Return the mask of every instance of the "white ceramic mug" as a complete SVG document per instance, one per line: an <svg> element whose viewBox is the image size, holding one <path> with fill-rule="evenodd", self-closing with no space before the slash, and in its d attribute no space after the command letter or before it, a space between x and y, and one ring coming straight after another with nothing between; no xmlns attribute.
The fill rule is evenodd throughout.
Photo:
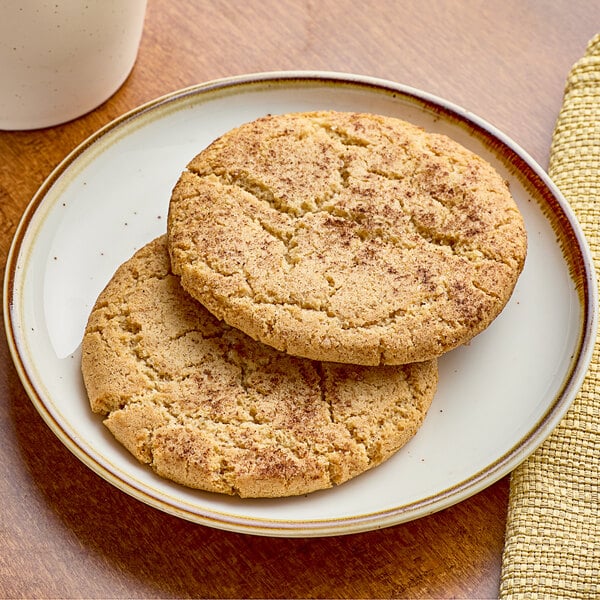
<svg viewBox="0 0 600 600"><path fill-rule="evenodd" d="M74 119L94 109L119 89L131 71L135 62L142 33L147 0L1 0L0 5L0 129L11 130L31 129L51 126Z"/></svg>

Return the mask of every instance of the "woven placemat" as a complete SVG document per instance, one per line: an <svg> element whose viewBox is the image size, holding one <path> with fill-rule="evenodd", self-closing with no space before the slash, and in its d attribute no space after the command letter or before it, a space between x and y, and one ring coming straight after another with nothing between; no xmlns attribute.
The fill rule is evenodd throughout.
<svg viewBox="0 0 600 600"><path fill-rule="evenodd" d="M508 517L500 589L500 598L600 598L600 516L599 512L600 442L600 341L597 337L590 368L583 385L572 406L556 430L534 454L511 474ZM585 56L574 65L567 80L563 105L558 118L552 143L549 174L573 208L589 242L597 272L600 273L600 34L590 41Z"/></svg>

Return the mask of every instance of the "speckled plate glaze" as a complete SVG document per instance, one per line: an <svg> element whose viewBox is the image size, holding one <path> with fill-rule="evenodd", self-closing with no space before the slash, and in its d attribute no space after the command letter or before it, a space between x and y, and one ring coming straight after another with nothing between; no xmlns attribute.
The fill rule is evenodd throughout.
<svg viewBox="0 0 600 600"><path fill-rule="evenodd" d="M17 370L34 405L60 440L91 469L122 490L152 506L191 521L228 530L272 536L318 536L344 534L384 527L424 516L465 499L511 471L543 442L566 412L580 386L590 360L597 323L597 288L590 255L583 234L566 202L544 172L522 149L491 125L459 107L415 89L380 79L336 73L283 72L249 75L202 84L159 98L110 123L72 152L45 181L26 210L11 246L4 283L4 313L8 341ZM192 490L159 478L129 455L90 411L80 375L80 341L91 306L119 264L147 242L165 231L170 190L188 161L215 138L234 126L266 114L317 109L364 111L398 116L433 131L444 132L490 161L508 181L525 220L530 240L526 265L508 306L489 328L469 344L440 358L440 386L424 425L413 440L386 463L334 489L288 499L246 500Z"/></svg>

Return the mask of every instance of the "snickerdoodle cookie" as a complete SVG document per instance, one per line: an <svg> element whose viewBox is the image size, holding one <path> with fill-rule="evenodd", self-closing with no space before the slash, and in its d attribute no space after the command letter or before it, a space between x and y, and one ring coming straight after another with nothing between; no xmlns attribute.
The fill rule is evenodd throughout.
<svg viewBox="0 0 600 600"><path fill-rule="evenodd" d="M168 241L173 271L181 276L182 286L216 316L254 338L290 354L320 360L369 365L405 363L428 360L470 340L490 324L507 303L524 264L527 243L523 219L503 179L490 164L444 135L429 133L396 118L357 113L317 112L268 116L246 124L223 135L192 160L174 188L169 208Z"/></svg>
<svg viewBox="0 0 600 600"><path fill-rule="evenodd" d="M422 423L437 387L437 364L435 360L411 365L369 367L317 362L291 356L268 347L221 322L185 292L170 267L165 235L146 245L119 268L98 299L90 315L82 345L82 371L92 410L105 416L107 429L139 460L150 465L159 475L191 487L245 497L277 497L302 494L339 484L386 460L411 438Z"/></svg>

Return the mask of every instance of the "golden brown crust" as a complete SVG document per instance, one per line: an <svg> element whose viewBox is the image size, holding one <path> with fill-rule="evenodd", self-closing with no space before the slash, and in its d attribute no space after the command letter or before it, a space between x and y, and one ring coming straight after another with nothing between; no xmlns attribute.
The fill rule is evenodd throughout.
<svg viewBox="0 0 600 600"><path fill-rule="evenodd" d="M191 161L172 193L168 224L169 247L174 272L180 275L184 288L219 318L263 342L288 353L313 359L372 365L429 360L469 340L490 324L508 301L527 254L524 223L503 179L488 163L445 136L429 133L397 119L367 114L321 112L261 118L225 134Z"/></svg>
<svg viewBox="0 0 600 600"><path fill-rule="evenodd" d="M146 246L119 268L93 307L82 343L82 373L93 411L105 415L105 424L115 436L137 459L150 465L160 475L193 488L248 497L275 497L302 494L339 484L386 460L412 437L422 423L437 387L437 361L401 366L366 367L316 362L289 356L257 342L219 321L185 292L170 267L165 235Z"/></svg>

